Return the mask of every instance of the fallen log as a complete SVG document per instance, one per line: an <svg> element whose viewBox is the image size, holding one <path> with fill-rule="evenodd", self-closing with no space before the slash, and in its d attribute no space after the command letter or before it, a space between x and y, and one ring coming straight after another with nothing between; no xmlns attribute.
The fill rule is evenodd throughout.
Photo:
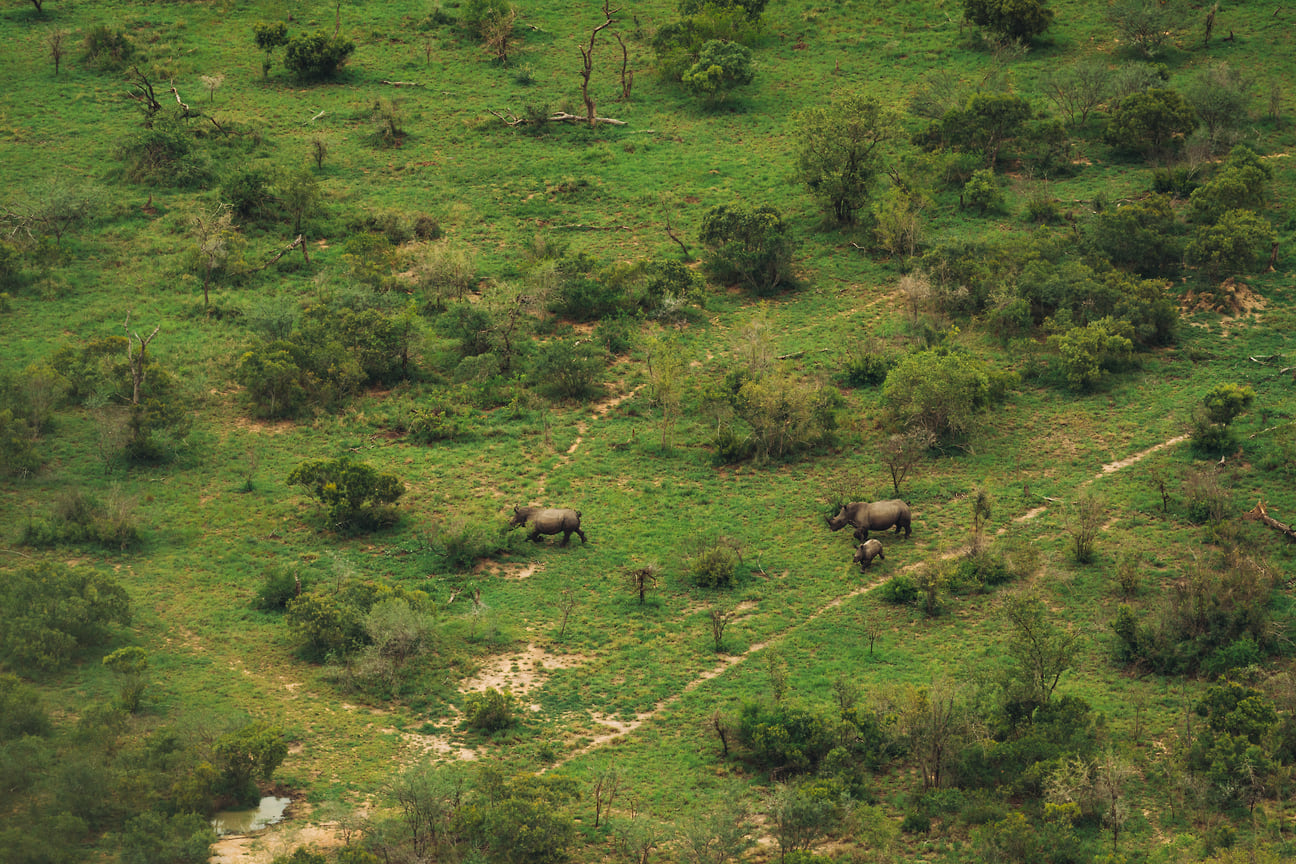
<svg viewBox="0 0 1296 864"><path fill-rule="evenodd" d="M579 123L583 124L591 122L588 117L576 115L561 111L552 113L541 120L518 116L509 111L507 116L499 112L488 108L488 112L497 117L507 125L513 127L528 125L534 123ZM595 124L601 123L619 126L626 126L628 122L613 118L595 116L592 122Z"/></svg>
<svg viewBox="0 0 1296 864"><path fill-rule="evenodd" d="M1262 501L1258 501L1256 507L1243 514L1243 518L1258 521L1281 534L1290 542L1296 542L1296 532L1288 525L1269 516Z"/></svg>

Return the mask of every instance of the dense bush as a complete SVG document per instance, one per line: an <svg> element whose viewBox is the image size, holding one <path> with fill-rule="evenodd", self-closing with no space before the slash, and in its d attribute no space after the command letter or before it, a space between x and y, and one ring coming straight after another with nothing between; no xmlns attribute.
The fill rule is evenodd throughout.
<svg viewBox="0 0 1296 864"><path fill-rule="evenodd" d="M1130 361L1133 347L1132 328L1128 323L1107 317L1089 323L1083 326L1070 328L1049 338L1049 344L1058 351L1062 370L1069 385L1077 390L1092 390L1111 372L1122 368Z"/></svg>
<svg viewBox="0 0 1296 864"><path fill-rule="evenodd" d="M701 46L697 59L681 76L681 82L685 89L702 100L705 104L713 106L725 101L735 88L749 84L755 78L751 50L740 43L709 40Z"/></svg>
<svg viewBox="0 0 1296 864"><path fill-rule="evenodd" d="M285 621L298 642L299 653L308 661L321 662L331 657L344 657L362 645L365 638L363 628L363 611L334 595L311 591L287 601Z"/></svg>
<svg viewBox="0 0 1296 864"><path fill-rule="evenodd" d="M133 503L115 493L104 503L84 491L72 489L59 494L49 516L45 518L31 518L25 526L20 542L28 546L44 548L66 545L89 545L115 551L131 551L142 545L142 538L133 517Z"/></svg>
<svg viewBox="0 0 1296 864"><path fill-rule="evenodd" d="M1275 242L1274 230L1269 221L1249 210L1230 210L1221 215L1217 222L1199 228L1186 247L1185 256L1189 263L1202 267L1211 278L1234 275L1254 271L1260 267Z"/></svg>
<svg viewBox="0 0 1296 864"><path fill-rule="evenodd" d="M112 632L112 625L129 625L132 616L128 594L115 579L84 566L73 568L45 562L12 570L0 584L0 659L10 668L25 674L51 673L69 663L79 649L106 643Z"/></svg>
<svg viewBox="0 0 1296 864"><path fill-rule="evenodd" d="M1258 210L1264 205L1267 195L1267 188L1272 176L1272 170L1263 163L1254 151L1244 145L1238 145L1231 152L1216 174L1193 191L1190 195L1188 217L1189 221L1207 223L1216 221L1229 210Z"/></svg>
<svg viewBox="0 0 1296 864"><path fill-rule="evenodd" d="M1134 93L1122 99L1111 112L1104 135L1106 143L1120 150L1140 152L1148 159L1161 159L1170 156L1180 148L1184 139L1197 126L1197 118L1192 108L1178 91L1161 88L1155 88Z"/></svg>
<svg viewBox="0 0 1296 864"><path fill-rule="evenodd" d="M1182 27L1184 20L1184 10L1178 0L1115 0L1104 13L1105 18L1127 42L1137 47L1143 55L1149 57L1157 53L1167 41L1172 39L1177 28Z"/></svg>
<svg viewBox="0 0 1296 864"><path fill-rule="evenodd" d="M41 459L35 444L34 431L23 418L15 416L10 407L0 408L0 476L13 477L28 477L40 468Z"/></svg>
<svg viewBox="0 0 1296 864"><path fill-rule="evenodd" d="M963 205L974 209L983 216L988 212L998 212L1003 209L1005 200L1003 192L999 185L993 172L987 169L975 171L964 185L959 199Z"/></svg>
<svg viewBox="0 0 1296 864"><path fill-rule="evenodd" d="M198 147L189 129L178 119L164 112L154 119L152 124L131 135L120 145L118 152L126 178L133 182L169 187L187 188L204 184L212 178L213 171L210 157Z"/></svg>
<svg viewBox="0 0 1296 864"><path fill-rule="evenodd" d="M948 109L922 133L914 141L929 150L947 149L977 154L984 158L986 167L993 171L996 167L1001 150L1030 131L1028 124L1034 114L1027 99L1007 92L984 92L973 94L960 104Z"/></svg>
<svg viewBox="0 0 1296 864"><path fill-rule="evenodd" d="M737 282L759 294L771 293L781 285L791 281L791 260L795 247L789 228L777 210L767 204L751 208L740 205L718 205L704 215L699 237L707 251L706 264L713 277L724 282Z"/></svg>
<svg viewBox="0 0 1296 864"><path fill-rule="evenodd" d="M465 721L469 727L491 733L501 731L518 723L516 701L510 692L489 688L481 692L467 694L464 699L464 711Z"/></svg>
<svg viewBox="0 0 1296 864"><path fill-rule="evenodd" d="M907 355L889 372L883 386L882 401L896 422L908 428L921 428L942 439L956 439L970 435L975 428L979 414L1001 398L1011 379L991 369L982 362L964 351L943 349L930 349Z"/></svg>
<svg viewBox="0 0 1296 864"><path fill-rule="evenodd" d="M288 475L288 484L301 487L304 493L317 501L326 513L327 524L330 528L363 530L394 522L397 517L392 505L405 491L404 484L393 474L380 472L366 463L354 461L348 457L330 460L313 460L301 463Z"/></svg>
<svg viewBox="0 0 1296 864"><path fill-rule="evenodd" d="M964 15L967 20L993 34L1001 40L1016 40L1027 41L1046 32L1053 23L1054 12L1046 6L1046 0L964 0Z"/></svg>
<svg viewBox="0 0 1296 864"><path fill-rule="evenodd" d="M871 96L861 93L846 93L836 97L826 106L801 112L795 119L799 141L798 176L840 224L854 224L859 212L868 206L874 180L882 169L883 145L899 134L898 119L893 111Z"/></svg>
<svg viewBox="0 0 1296 864"><path fill-rule="evenodd" d="M244 387L257 416L268 418L295 417L306 405L311 392L315 389L315 377L300 366L294 352L278 347L274 343L247 351L240 357L234 372L234 379Z"/></svg>
<svg viewBox="0 0 1296 864"><path fill-rule="evenodd" d="M287 69L301 78L312 79L322 79L336 76L355 49L355 43L340 37L332 37L320 30L312 34L301 34L290 38L286 44L284 62Z"/></svg>
<svg viewBox="0 0 1296 864"><path fill-rule="evenodd" d="M586 400L599 388L606 361L606 353L599 344L586 340L553 340L540 349L534 361L532 372L542 391L553 398L564 400Z"/></svg>
<svg viewBox="0 0 1296 864"><path fill-rule="evenodd" d="M89 64L102 71L123 69L135 57L136 49L134 41L121 30L115 30L107 25L101 24L93 27L86 33L83 42L83 59Z"/></svg>
<svg viewBox="0 0 1296 864"><path fill-rule="evenodd" d="M1178 224L1169 199L1161 194L1123 204L1119 207L1100 212L1084 225L1083 235L1090 248L1107 259L1115 266L1145 276L1172 276L1179 267L1183 252L1182 229Z"/></svg>
<svg viewBox="0 0 1296 864"><path fill-rule="evenodd" d="M698 548L687 560L686 567L692 581L699 587L712 589L732 587L736 580L738 568L742 561L741 552L735 543L727 538L714 538L703 541Z"/></svg>
<svg viewBox="0 0 1296 864"><path fill-rule="evenodd" d="M781 774L812 771L836 744L833 725L829 718L807 708L792 705L782 702L751 701L743 703L736 728L738 738L755 764L765 770L779 770Z"/></svg>

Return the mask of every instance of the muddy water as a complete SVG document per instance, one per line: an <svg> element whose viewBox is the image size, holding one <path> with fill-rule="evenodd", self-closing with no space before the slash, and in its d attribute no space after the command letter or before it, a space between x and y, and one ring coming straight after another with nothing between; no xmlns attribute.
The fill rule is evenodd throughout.
<svg viewBox="0 0 1296 864"><path fill-rule="evenodd" d="M283 820L286 809L291 799L284 797L263 797L256 808L222 811L217 812L211 822L219 836L246 834L258 831Z"/></svg>

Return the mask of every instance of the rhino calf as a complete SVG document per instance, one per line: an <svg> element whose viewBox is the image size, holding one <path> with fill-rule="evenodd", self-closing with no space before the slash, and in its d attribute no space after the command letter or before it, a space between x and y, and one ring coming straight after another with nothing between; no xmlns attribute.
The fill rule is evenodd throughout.
<svg viewBox="0 0 1296 864"><path fill-rule="evenodd" d="M860 564L861 572L865 572L875 558L885 560L882 543L876 539L870 539L859 545L854 556L853 561Z"/></svg>
<svg viewBox="0 0 1296 864"><path fill-rule="evenodd" d="M552 535L560 533L564 535L560 545L566 546L573 532L580 537L582 544L586 544L586 537L580 527L581 512L566 508L545 508L528 506L514 508L514 512L509 521L509 529L529 524L532 530L527 539L539 542L542 535Z"/></svg>

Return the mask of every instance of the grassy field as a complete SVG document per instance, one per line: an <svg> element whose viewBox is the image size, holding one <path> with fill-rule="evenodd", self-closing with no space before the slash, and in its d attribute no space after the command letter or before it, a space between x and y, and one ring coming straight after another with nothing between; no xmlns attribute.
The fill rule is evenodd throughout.
<svg viewBox="0 0 1296 864"><path fill-rule="evenodd" d="M796 177L797 111L856 88L906 110L922 85L1011 91L1050 111L1042 89L1050 72L1087 57L1114 66L1136 58L1093 3L1057 0L1048 39L1020 53L981 45L953 0L774 0L754 43L755 81L713 110L655 74L651 34L678 15L669 1L624 5L615 16L636 74L631 98L622 100L617 43L601 34L591 84L600 113L626 126L513 128L494 115L539 106L581 114L579 44L604 18L594 3L523 2L507 65L423 2L46 2L42 11L15 2L0 11L0 202L10 214L68 188L94 202L94 216L56 241L12 234L22 273L0 303L1 369L18 381L61 348L160 327L148 354L177 378L193 427L157 465L129 466L107 444L112 405L60 404L38 442L39 470L0 480L0 568L13 573L42 560L111 574L130 594L133 622L56 674L30 677L55 719L55 762L74 749L76 721L115 698L117 683L98 658L126 644L147 649L151 671L143 709L122 722L120 749L172 728L205 742L250 718L281 726L291 747L273 782L297 800L289 826L250 845L258 861L284 852L301 825L351 820L395 811L386 789L400 773L428 762L573 777L574 861L610 861L625 825L647 825L662 839L651 860L688 860L675 832L730 799L766 815L781 779L737 756L725 758L711 720L771 696L786 676L786 701L826 711L837 705L834 681L847 681L902 735L914 693L958 693L976 713L1009 667L1005 598L1030 592L1077 641L1058 693L1084 698L1098 718L1094 739L1132 765L1119 861L1181 861L1248 852L1272 861L1292 853L1291 766L1278 765L1255 808L1210 800L1183 768L1208 676L1160 675L1114 662L1113 623L1123 602L1153 618L1190 573L1213 568L1230 547L1264 560L1273 577L1273 650L1245 675L1289 719L1292 547L1242 514L1261 499L1279 521L1293 521L1292 344L1292 98L1280 85L1296 79L1290 12L1270 4L1222 3L1209 47L1201 47L1205 4L1186 3L1191 24L1157 56L1172 88L1221 61L1254 76L1250 113L1235 131L1273 173L1264 211L1280 243L1277 269L1242 277L1252 308L1226 315L1185 301L1218 285L1190 267L1169 285L1182 310L1177 337L1086 393L1060 384L1044 333L1005 343L975 314L930 312L930 327L1018 381L959 444L930 450L900 488L915 514L911 539L883 538L888 556L861 576L849 537L823 525L836 502L894 497L878 447L896 427L880 388L843 385L845 358L868 344L896 358L921 341L899 281L922 262L879 253L868 228L835 228ZM534 251L546 242L590 255L598 264L681 257L667 224L692 247L712 206L775 204L797 240L795 288L758 301L734 286L711 284L681 320L634 320L631 350L606 366L588 399L548 399L529 371L461 437L418 445L399 428L411 408L455 390L456 353L412 275L419 242L408 235L382 273L384 309L418 308L411 372L291 419L258 419L234 374L267 320L354 290L364 226L430 216L449 245L474 254L474 298L506 285L534 287ZM282 615L252 608L269 572L292 572L320 593L370 581L428 593L435 615L433 649L412 664L396 693L349 683L349 664L305 663ZM1048 194L1068 216L1056 233L1091 219L1095 197L1122 204L1150 194L1152 166L1111 152L1096 116L1069 132L1071 169L1049 180L1003 165L1004 209L982 217L960 207L958 190L934 183L921 246L1028 238L1027 201ZM987 831L1019 810L1043 824L1040 803L1000 788L980 820L938 813L932 834L898 830L926 798L914 752L902 748L868 777L864 826L825 834L814 851L836 860L988 861ZM841 392L831 439L789 459L718 464L711 390L756 350L786 377ZM207 116L188 125L211 176L189 187L128 179L122 147L142 131L139 81L81 58L84 36L99 23L127 33L165 114L180 100ZM191 219L226 200L229 177L250 170L310 173L321 199L301 225L310 263L294 252L262 268L297 235L285 219L248 220L230 241L239 264L212 285L209 311ZM359 458L405 482L396 525L354 536L321 530L317 510L286 478L303 459ZM971 541L976 491L989 493L988 548L1027 563L1010 586L944 595L939 615L882 600L886 580L961 562ZM23 545L23 530L71 489L122 502L144 538L136 551ZM516 504L579 508L589 543L527 545L516 532L476 568L451 569L437 550L438 531L462 522L493 536ZM286 19L292 32L335 27L357 47L337 81L301 82L276 63L264 78L252 23ZM1250 385L1256 401L1235 423L1239 452L1204 453L1185 438L1202 397L1219 383ZM645 338L672 339L684 360L683 410L671 446L663 447ZM694 585L687 562L699 543L724 535L743 551L735 586L719 590ZM522 721L491 736L463 725L466 693L490 686L515 693ZM1092 563L1075 562L1068 528L1073 503L1087 493L1104 504ZM1187 483L1202 470L1219 481L1227 504L1222 525L1191 518ZM95 819L73 848L87 860L124 860L115 826ZM593 783L614 767L621 780L610 823L594 828ZM540 314L526 342L589 337L591 328ZM1085 861L1104 855L1111 837L1099 817L1074 828ZM14 827L53 792L0 797L0 821ZM661 578L641 605L626 584L625 571L652 564ZM780 856L767 815L751 824L755 861ZM397 146L379 144L381 116L400 117ZM48 48L55 31L67 47L57 75ZM730 616L717 652L711 622L715 611ZM1139 590L1121 594L1120 570L1137 572ZM908 134L927 122L906 114Z"/></svg>

